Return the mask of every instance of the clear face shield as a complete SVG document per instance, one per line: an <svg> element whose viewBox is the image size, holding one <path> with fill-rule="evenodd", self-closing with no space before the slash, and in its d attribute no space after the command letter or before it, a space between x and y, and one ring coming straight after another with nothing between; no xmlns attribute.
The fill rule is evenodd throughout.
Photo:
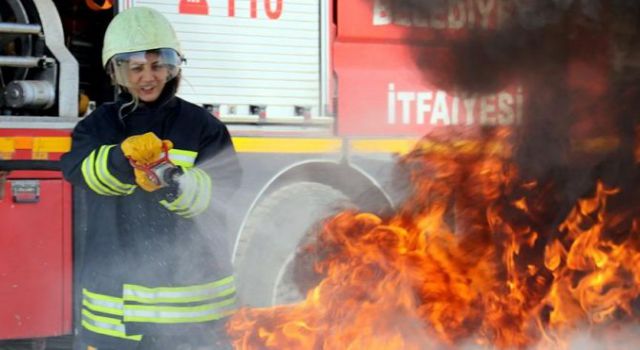
<svg viewBox="0 0 640 350"><path fill-rule="evenodd" d="M107 66L110 74L115 83L126 88L131 92L137 95L146 90L150 90L164 87L166 83L176 77L180 71L180 66L184 60L175 50L166 48L118 54L112 57Z"/></svg>

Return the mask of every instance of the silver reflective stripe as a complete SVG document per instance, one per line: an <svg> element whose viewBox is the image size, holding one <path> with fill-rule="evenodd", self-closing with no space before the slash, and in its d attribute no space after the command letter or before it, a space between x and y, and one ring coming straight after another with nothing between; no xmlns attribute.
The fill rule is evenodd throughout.
<svg viewBox="0 0 640 350"><path fill-rule="evenodd" d="M166 302L188 302L211 299L231 294L235 292L235 285L224 285L219 287L210 289L190 292L186 292L174 291L176 292L167 291L147 292L138 290L124 289L123 292L124 299L128 301L136 301L149 303Z"/></svg>
<svg viewBox="0 0 640 350"><path fill-rule="evenodd" d="M181 302L186 303L218 298L235 293L235 288L233 275L228 277L211 283L196 286L184 287L171 287L149 288L141 286L126 284L123 287L123 298L127 301L135 301L143 303L166 303L170 302L177 303Z"/></svg>
<svg viewBox="0 0 640 350"><path fill-rule="evenodd" d="M174 211L179 210L188 210L196 198L199 186L198 179L193 169L185 169L184 179L181 183L181 187L180 188L183 192L174 202L170 203L171 207L170 210Z"/></svg>
<svg viewBox="0 0 640 350"><path fill-rule="evenodd" d="M120 320L102 316L98 316L93 314L87 310L82 310L82 326L86 329L92 332L108 336L136 341L140 341L143 337L140 335L127 335L125 326Z"/></svg>
<svg viewBox="0 0 640 350"><path fill-rule="evenodd" d="M211 199L212 186L210 177L202 170L197 168L193 168L194 172L195 172L198 179L198 191L194 202L187 212L186 211L183 215L188 218L195 216L205 211L208 207L210 203Z"/></svg>
<svg viewBox="0 0 640 350"><path fill-rule="evenodd" d="M91 300L85 297L82 302L84 306L91 310L98 311L115 315L122 315L123 305L122 303L116 304L101 300Z"/></svg>
<svg viewBox="0 0 640 350"><path fill-rule="evenodd" d="M197 168L186 168L180 188L182 192L180 196L173 202L167 202L165 199L159 202L168 209L184 217L189 218L203 212L208 207L211 197L211 180L205 172Z"/></svg>
<svg viewBox="0 0 640 350"><path fill-rule="evenodd" d="M122 315L123 305L123 300L118 298L113 297L90 292L83 288L83 298L82 302L84 306L95 311L99 311L104 313L108 313L116 315Z"/></svg>
<svg viewBox="0 0 640 350"><path fill-rule="evenodd" d="M96 327L103 329L111 330L119 332L123 334L125 334L125 327L122 323L118 324L111 323L105 322L101 322L95 319L93 319L84 311L83 310L82 317L83 321L87 322Z"/></svg>
<svg viewBox="0 0 640 350"><path fill-rule="evenodd" d="M180 323L203 322L220 319L230 315L236 311L236 298L231 298L220 302L208 304L200 306L190 307L147 306L137 305L126 305L124 312L125 322L139 322L162 323Z"/></svg>
<svg viewBox="0 0 640 350"><path fill-rule="evenodd" d="M169 152L169 157L170 161L176 165L187 167L192 167L194 164L197 157L198 153L193 151L174 149L170 149Z"/></svg>

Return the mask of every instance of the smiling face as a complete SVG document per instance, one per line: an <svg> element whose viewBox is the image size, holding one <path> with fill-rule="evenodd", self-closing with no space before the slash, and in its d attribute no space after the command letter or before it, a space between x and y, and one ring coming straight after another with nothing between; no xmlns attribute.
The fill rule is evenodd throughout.
<svg viewBox="0 0 640 350"><path fill-rule="evenodd" d="M161 94L166 84L172 79L176 78L180 73L180 66L184 60L175 50L164 48L150 50L122 53L116 55L110 59L107 68L114 84L121 86L130 93L137 99L143 102L150 103L156 101Z"/></svg>
<svg viewBox="0 0 640 350"><path fill-rule="evenodd" d="M148 103L157 100L161 93L169 78L169 70L166 64L162 61L162 57L155 53L147 52L142 56L134 56L129 59L128 66L126 71L129 91L140 100Z"/></svg>

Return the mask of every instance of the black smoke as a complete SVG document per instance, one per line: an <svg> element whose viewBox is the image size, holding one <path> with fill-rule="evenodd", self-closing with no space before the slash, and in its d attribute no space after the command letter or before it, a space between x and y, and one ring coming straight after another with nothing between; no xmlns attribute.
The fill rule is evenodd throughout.
<svg viewBox="0 0 640 350"><path fill-rule="evenodd" d="M411 23L406 42L412 46L416 61L420 66L425 79L442 89L460 94L477 95L491 94L513 84L523 87L525 98L523 121L515 133L517 148L515 159L523 175L537 180L550 181L561 187L569 202L585 194L597 179L603 179L613 186L633 186L635 167L633 152L635 145L634 131L638 123L640 92L638 85L640 73L640 1L629 0L377 0L388 9L397 23ZM441 28L453 17L465 19L465 26L461 29ZM481 15L483 10L486 15L486 21Z"/></svg>

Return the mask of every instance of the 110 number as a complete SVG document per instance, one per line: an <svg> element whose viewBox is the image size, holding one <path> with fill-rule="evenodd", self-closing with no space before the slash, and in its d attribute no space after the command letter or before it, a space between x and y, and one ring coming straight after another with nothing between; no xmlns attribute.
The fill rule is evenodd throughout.
<svg viewBox="0 0 640 350"><path fill-rule="evenodd" d="M263 2L264 11L268 18L274 20L280 18L282 14L283 6L283 0L263 0ZM250 0L250 18L257 18L258 14L258 4L259 0ZM235 17L236 13L236 9L235 6L236 0L228 0L228 17Z"/></svg>

